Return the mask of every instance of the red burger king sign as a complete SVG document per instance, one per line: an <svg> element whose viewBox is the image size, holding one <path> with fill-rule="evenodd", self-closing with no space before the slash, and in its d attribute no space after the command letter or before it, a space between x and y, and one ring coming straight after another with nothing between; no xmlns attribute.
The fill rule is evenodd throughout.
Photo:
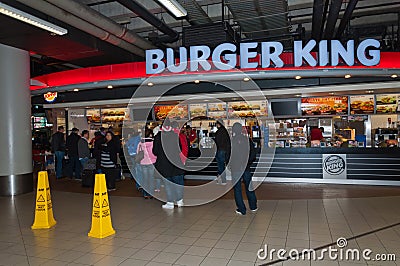
<svg viewBox="0 0 400 266"><path fill-rule="evenodd" d="M55 101L57 97L57 92L49 92L45 94L44 93L44 98L46 102L51 103Z"/></svg>

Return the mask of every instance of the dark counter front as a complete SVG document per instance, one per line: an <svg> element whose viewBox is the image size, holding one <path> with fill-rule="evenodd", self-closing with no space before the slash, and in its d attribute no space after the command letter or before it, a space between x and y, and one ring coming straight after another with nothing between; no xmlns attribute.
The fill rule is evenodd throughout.
<svg viewBox="0 0 400 266"><path fill-rule="evenodd" d="M252 165L252 169L255 179L259 180L264 178L269 167L266 181L306 182L363 184L392 185L400 185L400 148L330 148L276 148L271 165L271 150L266 150L265 153L259 155L256 162ZM201 171L188 171L187 175L216 176L217 170L216 162L214 161ZM189 160L188 168L195 166Z"/></svg>

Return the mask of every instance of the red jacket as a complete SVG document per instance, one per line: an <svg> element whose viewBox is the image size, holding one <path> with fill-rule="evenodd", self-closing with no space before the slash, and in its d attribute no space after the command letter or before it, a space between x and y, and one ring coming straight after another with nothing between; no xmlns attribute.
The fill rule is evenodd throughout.
<svg viewBox="0 0 400 266"><path fill-rule="evenodd" d="M188 153L189 147L188 149L188 144L186 135L182 133L179 133L179 138L181 147L181 151L180 156L182 163L185 164L187 160Z"/></svg>

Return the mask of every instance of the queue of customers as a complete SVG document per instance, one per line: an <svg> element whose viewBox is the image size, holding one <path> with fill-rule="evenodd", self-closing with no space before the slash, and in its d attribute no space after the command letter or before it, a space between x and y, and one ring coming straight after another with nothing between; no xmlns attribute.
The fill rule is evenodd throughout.
<svg viewBox="0 0 400 266"><path fill-rule="evenodd" d="M52 136L51 143L52 151L55 155L56 163L55 167L56 177L58 179L69 177L76 180L82 180L83 171L87 169L89 161L91 158L95 159L95 165L90 167L90 169L95 169L97 173L106 173L107 188L110 190L115 190L115 181L120 173L118 168L120 148L121 150L120 140L116 138L112 131L107 131L102 127L99 131L95 133L95 137L89 142L89 130L83 130L79 135L79 131L76 127L72 129L70 135L66 136L64 132L65 130L63 126L59 126L57 132Z"/></svg>
<svg viewBox="0 0 400 266"><path fill-rule="evenodd" d="M190 143L190 139L180 127L177 122L166 119L160 128L151 129L145 128L143 136L135 129L129 136L125 144L127 149L132 176L136 181L137 190L142 191L144 199L151 199L155 193L160 192L161 184L164 183L167 201L162 207L166 209L173 209L176 205L183 208L185 164L187 160ZM79 136L79 129L73 128L70 135L65 139L63 126L53 135L51 143L53 151L56 157L56 175L57 179L67 176L81 179L81 173L85 169L91 155L96 159L96 172L106 174L107 187L109 191L115 190L115 182L121 172L118 167L121 148L121 141L110 131L106 132L104 128L95 133L95 138L89 141L89 131L83 130ZM232 139L221 121L219 121L215 139L217 150L216 158L218 165L217 181L222 185L226 185L226 167L230 168L234 185L234 194L237 207L236 214L246 215L246 210L242 194L242 183L244 183L246 195L248 199L250 210L254 212L257 211L257 201L255 193L251 186L252 175L250 171L250 166L256 158L254 145L249 137L242 132L242 125L237 122L232 126ZM63 164L64 158L68 158L68 164ZM247 149L249 156L242 156ZM94 149L89 149L90 144Z"/></svg>

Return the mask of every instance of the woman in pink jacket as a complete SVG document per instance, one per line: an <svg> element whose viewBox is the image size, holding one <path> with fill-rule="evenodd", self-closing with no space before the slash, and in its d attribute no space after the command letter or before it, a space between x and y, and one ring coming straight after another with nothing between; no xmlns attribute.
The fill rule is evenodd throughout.
<svg viewBox="0 0 400 266"><path fill-rule="evenodd" d="M153 198L152 194L150 194L154 192L154 164L157 158L152 152L153 146L153 135L152 131L146 128L145 133L145 138L142 139L138 146L137 151L137 155L140 151L144 151L144 157L140 163L142 170L143 182L142 187L143 185L143 195L145 199Z"/></svg>

